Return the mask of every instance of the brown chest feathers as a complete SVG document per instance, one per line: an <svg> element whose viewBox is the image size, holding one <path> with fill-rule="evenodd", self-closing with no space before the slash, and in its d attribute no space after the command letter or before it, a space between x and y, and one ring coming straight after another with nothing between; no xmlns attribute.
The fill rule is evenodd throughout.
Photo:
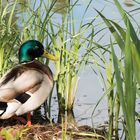
<svg viewBox="0 0 140 140"><path fill-rule="evenodd" d="M48 75L49 78L52 82L53 78L53 75L49 67L48 66L43 64L36 60L34 60L34 61L23 64L20 64L13 68L5 75L3 80L0 84L0 88L3 84L4 85L10 81L11 80L16 80L17 76L18 77L24 72L30 69L33 69L42 73Z"/></svg>

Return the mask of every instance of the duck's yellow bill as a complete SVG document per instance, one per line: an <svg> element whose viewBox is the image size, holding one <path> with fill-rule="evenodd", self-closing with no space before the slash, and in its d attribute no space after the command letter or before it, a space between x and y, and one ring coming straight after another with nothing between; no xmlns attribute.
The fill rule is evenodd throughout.
<svg viewBox="0 0 140 140"><path fill-rule="evenodd" d="M55 61L58 61L58 57L55 56L51 54L45 50L44 51L44 52L42 56Z"/></svg>

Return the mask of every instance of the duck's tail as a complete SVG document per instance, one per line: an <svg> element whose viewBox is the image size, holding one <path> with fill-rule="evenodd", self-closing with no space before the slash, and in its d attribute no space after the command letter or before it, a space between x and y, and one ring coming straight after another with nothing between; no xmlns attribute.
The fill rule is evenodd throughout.
<svg viewBox="0 0 140 140"><path fill-rule="evenodd" d="M7 102L0 102L0 119L7 119L15 115L16 110L21 106L21 104L18 100L14 99L10 101L6 103Z"/></svg>
<svg viewBox="0 0 140 140"><path fill-rule="evenodd" d="M8 106L6 102L0 102L0 116L2 116L6 110Z"/></svg>

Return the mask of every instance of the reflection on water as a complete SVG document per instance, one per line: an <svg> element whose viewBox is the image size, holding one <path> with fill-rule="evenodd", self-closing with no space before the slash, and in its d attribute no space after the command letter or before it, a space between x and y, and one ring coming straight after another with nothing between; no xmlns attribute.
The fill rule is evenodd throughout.
<svg viewBox="0 0 140 140"><path fill-rule="evenodd" d="M131 7L135 5L133 1L134 0L125 0L124 3L127 7Z"/></svg>
<svg viewBox="0 0 140 140"><path fill-rule="evenodd" d="M92 122L94 122L94 126L99 126L97 125L103 124L108 120L107 109L107 102L105 98L103 99L105 100L101 101L92 117L92 114L93 110L96 105L97 102L103 94L102 93L102 89L100 88L100 84L96 77L91 69L86 68L83 72L80 73L80 79L79 86L77 92L76 98L74 104L74 115L78 126L79 125L87 125L92 126ZM52 109L52 117L57 123L57 119L58 109L57 99L55 98L56 94L56 92L53 93Z"/></svg>
<svg viewBox="0 0 140 140"><path fill-rule="evenodd" d="M65 14L70 4L70 1L68 0L52 0L50 1L55 2L53 9L54 12L56 13Z"/></svg>

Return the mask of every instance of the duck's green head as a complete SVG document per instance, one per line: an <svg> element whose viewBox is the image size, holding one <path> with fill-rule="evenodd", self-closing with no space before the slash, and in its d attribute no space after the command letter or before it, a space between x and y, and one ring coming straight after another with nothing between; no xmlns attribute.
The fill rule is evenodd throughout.
<svg viewBox="0 0 140 140"><path fill-rule="evenodd" d="M21 45L21 46L19 50L19 63L29 62L34 60L34 59L42 56L55 61L56 60L58 59L53 55L49 54L46 50L45 51L43 46L39 41L35 40L29 40L25 42Z"/></svg>

